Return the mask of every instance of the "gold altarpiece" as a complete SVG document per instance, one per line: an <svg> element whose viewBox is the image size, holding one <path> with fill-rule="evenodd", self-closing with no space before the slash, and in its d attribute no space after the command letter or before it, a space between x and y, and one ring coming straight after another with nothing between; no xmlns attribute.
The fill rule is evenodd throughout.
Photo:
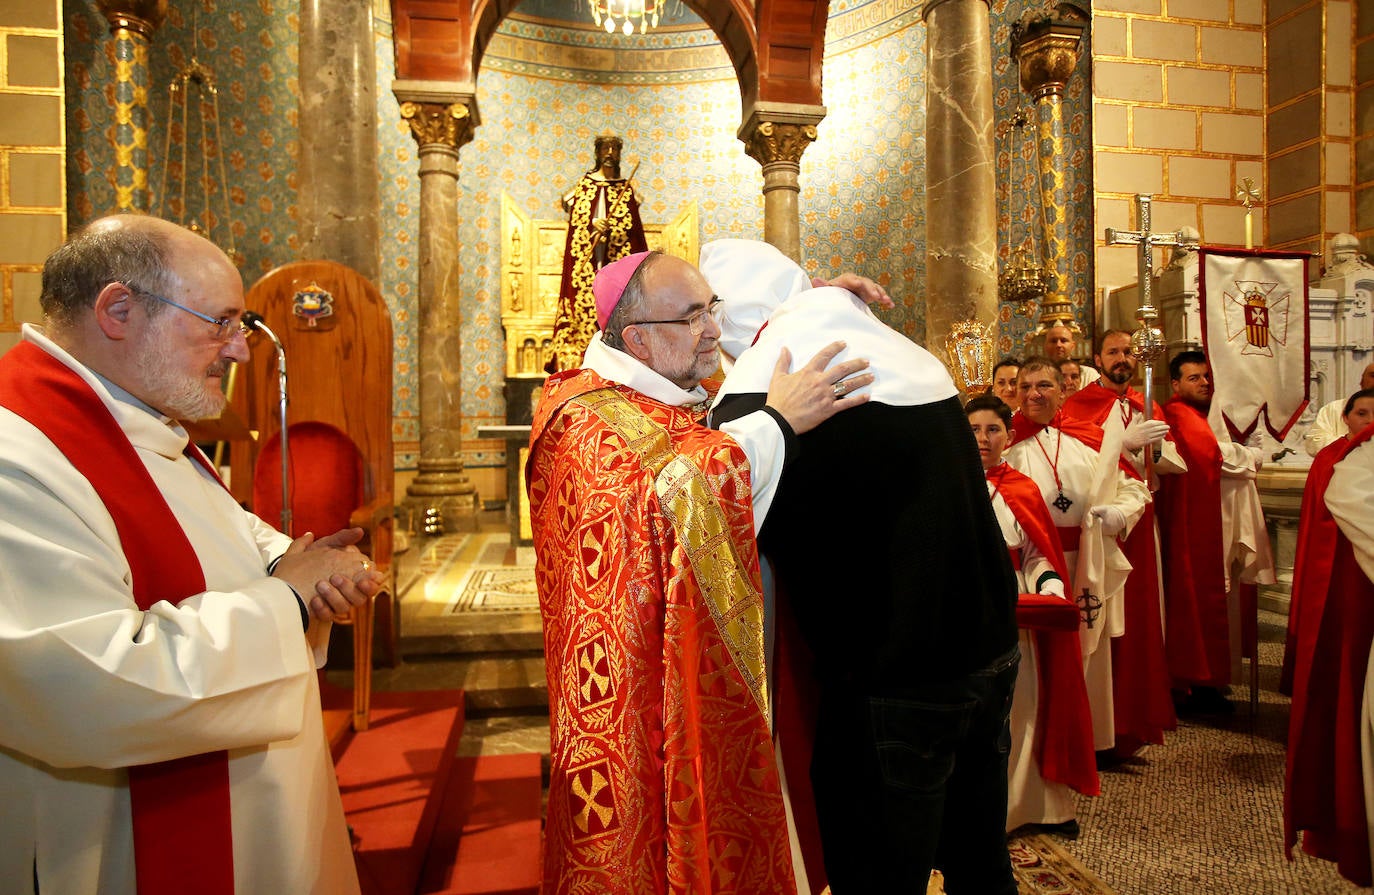
<svg viewBox="0 0 1374 895"><path fill-rule="evenodd" d="M567 219L533 219L524 213L511 197L503 192L501 199L501 316L506 342L506 379L539 379L545 376L545 365L550 355L562 273L567 234ZM667 224L644 223L647 246L697 264L699 246L697 202L693 200L682 208L681 212Z"/></svg>

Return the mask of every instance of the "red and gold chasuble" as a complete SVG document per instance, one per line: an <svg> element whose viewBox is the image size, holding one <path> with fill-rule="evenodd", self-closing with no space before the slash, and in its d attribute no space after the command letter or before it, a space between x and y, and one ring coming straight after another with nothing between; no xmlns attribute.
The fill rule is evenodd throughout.
<svg viewBox="0 0 1374 895"><path fill-rule="evenodd" d="M724 434L701 426L689 410L664 405L584 369L553 375L546 385L532 429L528 476L549 684L552 760L545 842L543 893L750 893L795 893L784 810L769 728L764 662L764 621L747 462L741 449Z"/></svg>

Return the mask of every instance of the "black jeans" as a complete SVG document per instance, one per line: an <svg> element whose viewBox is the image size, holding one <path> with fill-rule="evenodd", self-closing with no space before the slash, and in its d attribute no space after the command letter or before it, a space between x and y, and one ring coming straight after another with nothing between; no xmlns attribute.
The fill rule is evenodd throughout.
<svg viewBox="0 0 1374 895"><path fill-rule="evenodd" d="M1007 776L1010 738L1008 719L1020 656L1015 648L970 676L879 696L833 688L822 695L811 771L828 879L835 895L862 895L866 893L924 893L931 867L941 868L949 895L1017 895L1006 846Z"/></svg>

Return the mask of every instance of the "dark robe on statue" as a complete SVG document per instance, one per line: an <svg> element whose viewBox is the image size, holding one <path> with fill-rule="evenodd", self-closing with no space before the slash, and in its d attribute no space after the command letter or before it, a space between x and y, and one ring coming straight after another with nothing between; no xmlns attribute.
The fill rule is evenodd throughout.
<svg viewBox="0 0 1374 895"><path fill-rule="evenodd" d="M580 367L583 354L597 327L592 285L596 272L609 263L631 254L648 250L632 183L622 179L599 179L587 174L582 177L574 189L570 203L569 218L558 304L552 342L553 356L547 368L548 373ZM603 235L592 226L593 219L605 217L609 226Z"/></svg>
<svg viewBox="0 0 1374 895"><path fill-rule="evenodd" d="M1362 716L1368 662L1374 637L1374 584L1360 567L1350 543L1326 506L1323 493L1313 493L1313 513L1304 519L1311 526L1300 535L1306 547L1302 582L1295 577L1294 609L1297 616L1293 701L1290 716L1284 808L1286 849L1289 857L1300 832L1304 832L1303 851L1336 863L1342 875L1358 885L1368 887L1372 880L1361 749ZM1334 463L1374 435L1374 425L1349 440L1339 440L1323 450L1337 449Z"/></svg>
<svg viewBox="0 0 1374 895"><path fill-rule="evenodd" d="M664 404L586 370L558 373L548 380L532 427L528 481L548 670L552 750L542 890L546 895L590 892L624 895L733 892L787 895L796 892L783 802L769 726L764 661L764 610L754 538L749 466L743 451L728 435L702 427L693 411Z"/></svg>

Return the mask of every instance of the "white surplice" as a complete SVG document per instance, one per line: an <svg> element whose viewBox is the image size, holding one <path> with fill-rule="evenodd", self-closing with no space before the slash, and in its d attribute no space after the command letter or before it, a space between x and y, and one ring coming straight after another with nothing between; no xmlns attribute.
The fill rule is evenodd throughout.
<svg viewBox="0 0 1374 895"><path fill-rule="evenodd" d="M77 371L111 410L184 530L202 565L208 590L175 606L161 601L145 612L137 607L115 524L93 488L37 429L8 410L0 409L0 668L0 889L30 895L35 873L43 895L133 894L134 862L126 767L228 748L236 891L245 895L272 893L346 895L359 891L350 844L322 722L314 653L303 632L298 601L284 582L267 576L266 567L291 541L246 511L197 463L184 456L185 430L112 396L96 377L31 327L23 336Z"/></svg>
<svg viewBox="0 0 1374 895"><path fill-rule="evenodd" d="M1051 425L1030 438L1012 445L1005 454L1009 465L1033 479L1040 488L1056 528L1080 528L1080 550L1065 550L1066 561L1075 578L1069 584L1069 594L1076 598L1086 588L1103 602L1092 628L1080 621L1080 637L1084 658L1085 678L1093 724L1094 747L1099 751L1112 748L1115 742L1114 709L1109 639L1125 633L1123 589L1130 566L1116 538L1104 535L1099 521L1086 512L1094 505L1113 505L1123 513L1128 525L1118 536L1124 538L1143 514L1149 493L1143 483L1130 478L1118 467L1119 433L1108 430L1101 453L1076 438ZM1058 495L1056 468L1063 493L1073 503L1064 511L1053 504Z"/></svg>
<svg viewBox="0 0 1374 895"><path fill-rule="evenodd" d="M1010 717L1011 744L1008 768L1008 807L1006 827L1008 832L1028 823L1061 823L1075 818L1073 791L1065 784L1044 780L1034 752L1040 696L1039 661L1034 634L1024 629L1019 632L1020 659ZM1021 566L1016 572L1020 592L1034 592L1026 583L1037 581L1045 573L1054 571L1049 562L1026 535L1003 498L989 482L989 490L994 511L1009 549L1021 554Z"/></svg>

